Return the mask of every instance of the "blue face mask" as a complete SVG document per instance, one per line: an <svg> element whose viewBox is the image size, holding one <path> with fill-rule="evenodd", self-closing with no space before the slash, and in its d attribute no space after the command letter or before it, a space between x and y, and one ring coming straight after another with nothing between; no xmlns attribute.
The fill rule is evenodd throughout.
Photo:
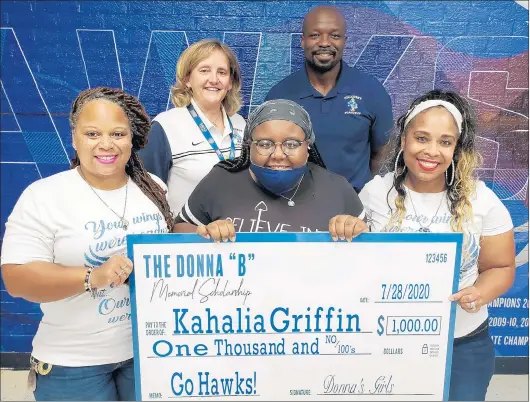
<svg viewBox="0 0 530 402"><path fill-rule="evenodd" d="M255 165L251 162L250 169L254 174L259 183L269 191L277 195L282 194L294 188L298 183L307 170L307 163L301 167L288 170L277 170Z"/></svg>

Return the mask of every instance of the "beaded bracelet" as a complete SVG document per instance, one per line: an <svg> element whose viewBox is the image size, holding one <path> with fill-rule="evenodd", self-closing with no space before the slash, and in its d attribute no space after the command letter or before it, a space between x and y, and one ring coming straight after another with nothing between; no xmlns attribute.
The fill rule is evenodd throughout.
<svg viewBox="0 0 530 402"><path fill-rule="evenodd" d="M92 292L92 288L90 282L91 274L94 268L95 267L89 267L87 270L85 277L84 283L85 291L88 292Z"/></svg>

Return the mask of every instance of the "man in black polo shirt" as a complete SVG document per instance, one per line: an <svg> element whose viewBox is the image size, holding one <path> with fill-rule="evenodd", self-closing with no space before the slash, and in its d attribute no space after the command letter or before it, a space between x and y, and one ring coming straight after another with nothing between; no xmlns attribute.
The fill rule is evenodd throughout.
<svg viewBox="0 0 530 402"><path fill-rule="evenodd" d="M302 45L305 56L305 67L287 77L273 87L265 99L290 99L301 105L309 112L318 141L318 148L328 169L345 177L358 193L379 170L382 160L386 155L386 145L393 123L391 101L389 95L376 78L347 65L342 59L346 38L346 22L343 15L337 8L330 6L317 6L309 11L304 20L303 26Z"/></svg>

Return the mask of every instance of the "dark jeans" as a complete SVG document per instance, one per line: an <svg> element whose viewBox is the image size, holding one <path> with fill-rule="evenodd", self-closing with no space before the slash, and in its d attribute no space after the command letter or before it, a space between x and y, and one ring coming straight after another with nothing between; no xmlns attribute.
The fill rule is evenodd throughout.
<svg viewBox="0 0 530 402"><path fill-rule="evenodd" d="M135 401L134 368L133 359L119 363L84 367L69 367L53 365L51 371L45 375L37 374L34 395L36 401L72 401L76 400L83 401Z"/></svg>
<svg viewBox="0 0 530 402"><path fill-rule="evenodd" d="M495 356L494 345L489 335L487 323L481 332L473 336L455 339L453 347L453 351L449 398L450 401L484 401L489 384L494 372Z"/></svg>

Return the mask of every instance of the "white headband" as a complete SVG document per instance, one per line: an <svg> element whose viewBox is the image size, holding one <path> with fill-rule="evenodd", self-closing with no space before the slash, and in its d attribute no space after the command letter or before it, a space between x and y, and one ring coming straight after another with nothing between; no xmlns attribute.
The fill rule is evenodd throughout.
<svg viewBox="0 0 530 402"><path fill-rule="evenodd" d="M409 111L408 115L405 121L404 127L406 127L412 119L420 113L424 111L429 108L437 106L443 106L447 111L451 113L456 123L458 128L458 132L461 133L463 119L462 115L458 109L452 104L446 101L442 100L426 100L416 105L413 109Z"/></svg>

